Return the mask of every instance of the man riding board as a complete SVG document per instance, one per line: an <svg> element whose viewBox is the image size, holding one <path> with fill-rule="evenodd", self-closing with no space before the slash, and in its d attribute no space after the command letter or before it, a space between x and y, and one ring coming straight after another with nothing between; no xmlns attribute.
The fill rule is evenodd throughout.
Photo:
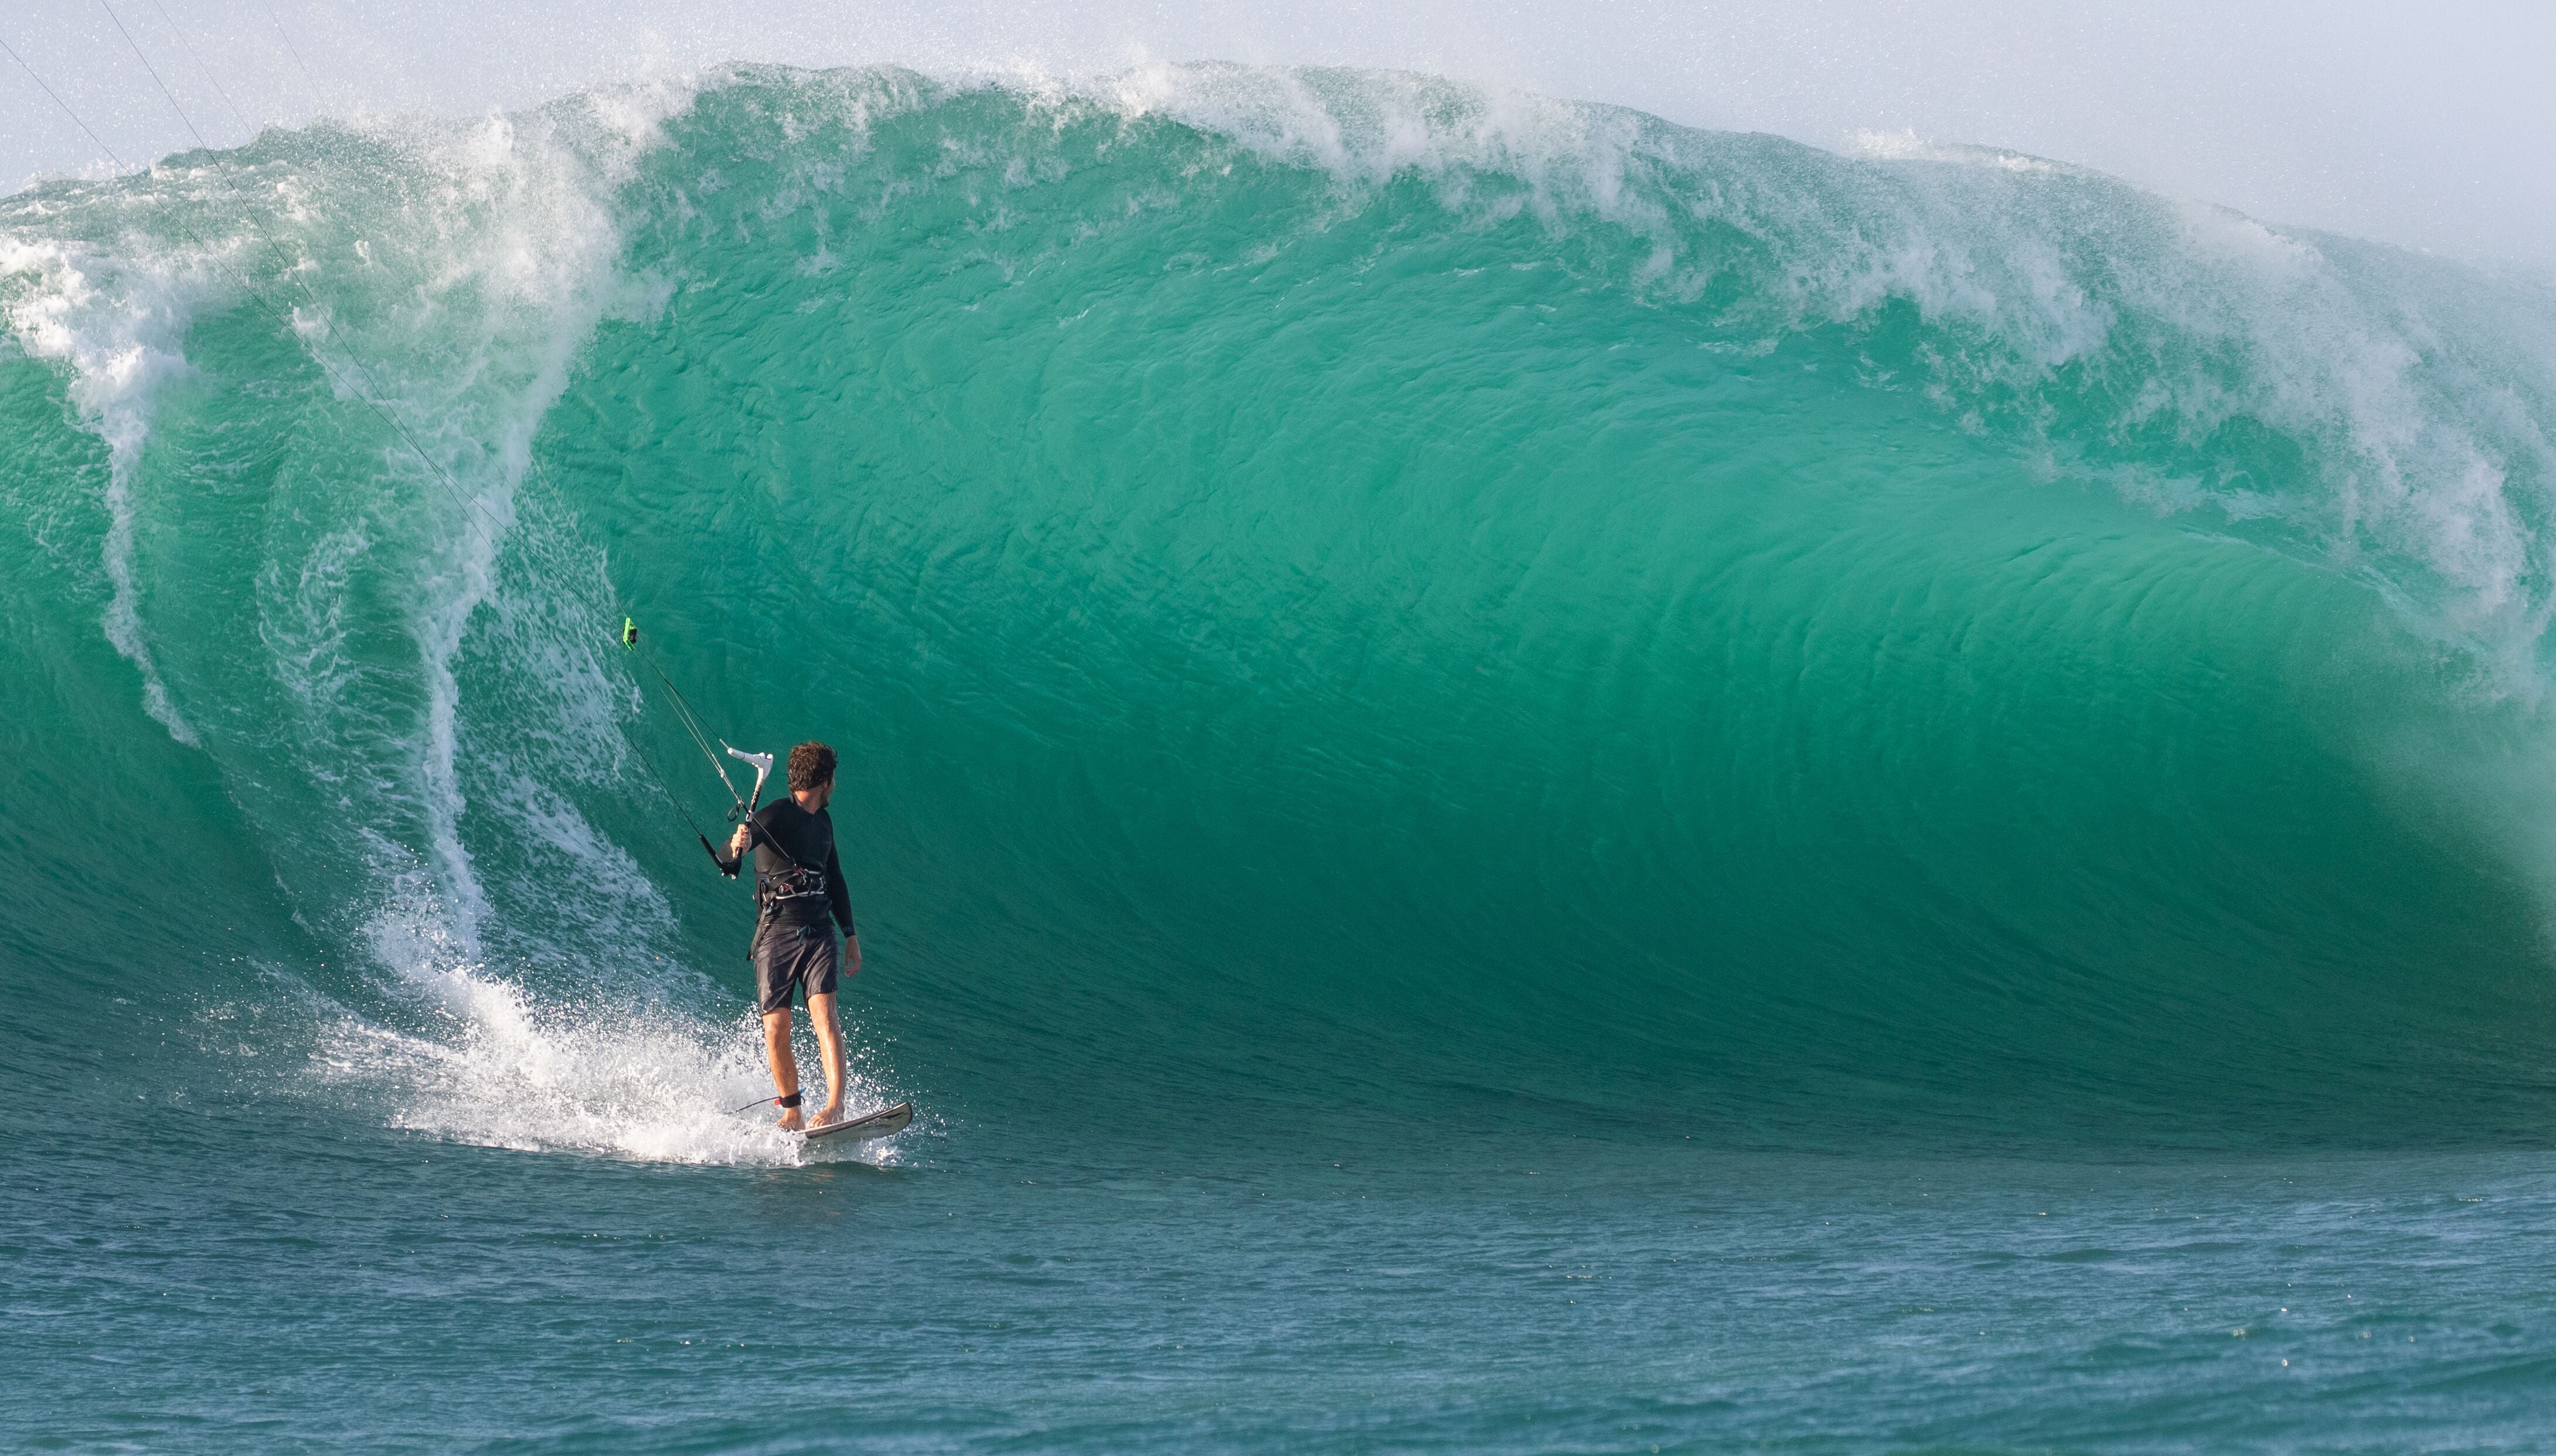
<svg viewBox="0 0 2556 1456"><path fill-rule="evenodd" d="M840 1118L845 1087L845 1061L836 1012L837 976L858 973L861 956L827 805L834 787L836 756L829 746L811 740L792 749L786 766L790 795L777 798L737 828L719 868L734 878L749 847L754 851L758 917L751 949L768 1057L782 1112L778 1127L789 1132L824 1126ZM793 993L803 994L825 1062L827 1098L812 1124L803 1119L800 1085L792 1041ZM840 925L848 963L841 964L833 928Z"/></svg>

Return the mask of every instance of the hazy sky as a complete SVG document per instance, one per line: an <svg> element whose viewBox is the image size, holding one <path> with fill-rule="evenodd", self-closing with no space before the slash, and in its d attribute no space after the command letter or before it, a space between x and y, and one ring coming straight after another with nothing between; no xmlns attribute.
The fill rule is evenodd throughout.
<svg viewBox="0 0 2556 1456"><path fill-rule="evenodd" d="M1771 131L1830 146L1864 128L2003 146L2085 164L2263 216L2453 253L2556 267L2556 115L2547 74L2556 59L2556 4L2498 0L2384 5L2366 0L2165 0L2087 6L2052 0L1767 0L1677 4L1648 0L1417 0L1392 6L1343 0L572 0L505 6L401 0L14 0L0 11L0 35L131 165L192 143L115 25L120 22L210 142L234 145L261 124L364 107L466 113L543 98L586 81L740 58L819 65L887 61L938 66L1026 62L1062 70L1112 68L1145 58L1410 67L1641 108L1687 124ZM36 173L98 171L100 152L8 58L0 55L0 189L15 189Z"/></svg>

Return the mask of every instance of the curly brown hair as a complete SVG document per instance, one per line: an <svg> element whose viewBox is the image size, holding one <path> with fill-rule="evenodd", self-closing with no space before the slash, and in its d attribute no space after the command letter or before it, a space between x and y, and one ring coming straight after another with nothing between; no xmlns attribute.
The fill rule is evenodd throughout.
<svg viewBox="0 0 2556 1456"><path fill-rule="evenodd" d="M798 745L791 750L787 765L788 784L793 792L810 790L831 783L834 779L837 765L836 753L825 743L813 740Z"/></svg>

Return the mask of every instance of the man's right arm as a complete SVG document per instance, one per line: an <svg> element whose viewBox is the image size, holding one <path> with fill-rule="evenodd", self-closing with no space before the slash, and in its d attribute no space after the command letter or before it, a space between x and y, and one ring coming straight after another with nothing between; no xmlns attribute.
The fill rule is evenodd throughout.
<svg viewBox="0 0 2556 1456"><path fill-rule="evenodd" d="M755 826L751 820L737 826L727 846L727 858L718 862L722 872L732 877L736 875L751 847Z"/></svg>

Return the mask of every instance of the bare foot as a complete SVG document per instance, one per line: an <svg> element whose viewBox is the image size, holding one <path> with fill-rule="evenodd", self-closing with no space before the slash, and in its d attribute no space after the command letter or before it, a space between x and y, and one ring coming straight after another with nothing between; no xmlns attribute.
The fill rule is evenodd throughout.
<svg viewBox="0 0 2556 1456"><path fill-rule="evenodd" d="M812 1126L823 1127L841 1120L841 1104L839 1099L828 1101L820 1110Z"/></svg>
<svg viewBox="0 0 2556 1456"><path fill-rule="evenodd" d="M778 1129L782 1131L802 1131L805 1125L801 1109L792 1108L784 1111L777 1123Z"/></svg>

